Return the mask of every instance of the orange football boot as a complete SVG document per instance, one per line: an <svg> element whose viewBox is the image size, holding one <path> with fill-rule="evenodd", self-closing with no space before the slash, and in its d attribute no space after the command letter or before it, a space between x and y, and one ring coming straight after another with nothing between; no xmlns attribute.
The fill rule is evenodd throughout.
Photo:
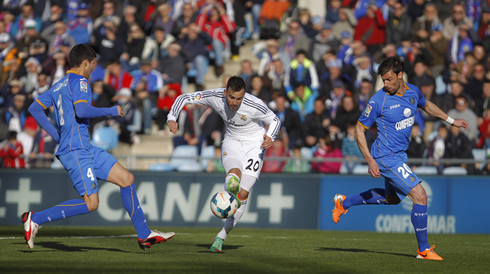
<svg viewBox="0 0 490 274"><path fill-rule="evenodd" d="M421 252L418 250L417 249L417 254L418 254L416 258L430 260L443 260L443 258L438 255L433 249L434 249L435 245L433 245L429 248L431 249L426 249L425 251Z"/></svg>
<svg viewBox="0 0 490 274"><path fill-rule="evenodd" d="M344 209L342 205L344 200L345 200L346 196L341 194L336 194L333 199L334 204L335 206L333 210L332 211L332 218L334 222L334 223L338 223L341 215L344 214L346 214L348 210Z"/></svg>

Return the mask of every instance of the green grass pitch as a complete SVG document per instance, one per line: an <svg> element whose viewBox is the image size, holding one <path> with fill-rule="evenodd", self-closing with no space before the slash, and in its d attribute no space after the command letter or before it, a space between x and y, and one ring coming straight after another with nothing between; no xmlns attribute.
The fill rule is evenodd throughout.
<svg viewBox="0 0 490 274"><path fill-rule="evenodd" d="M135 236L127 236L135 233L133 227L68 227L46 226L41 229L35 241L35 249L31 250L27 248L23 238L23 227L19 226L0 226L0 273L122 273L256 273L281 273L285 272L306 273L490 273L490 235L429 235L430 244L436 245L436 251L443 257L445 261L428 261L415 259L417 247L415 236L410 234L387 234L359 232L320 231L314 230L281 230L236 228L225 242L222 254L208 252L209 248L219 228L158 228L164 231L176 231L176 237L165 243L156 245L146 251L139 249Z"/></svg>

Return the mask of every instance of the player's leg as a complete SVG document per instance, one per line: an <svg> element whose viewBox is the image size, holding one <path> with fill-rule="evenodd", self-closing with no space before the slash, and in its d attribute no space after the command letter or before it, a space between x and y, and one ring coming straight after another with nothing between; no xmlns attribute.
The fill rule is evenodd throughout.
<svg viewBox="0 0 490 274"><path fill-rule="evenodd" d="M119 163L118 163L116 159L106 151L94 148L96 173L98 178L112 183L120 187L122 202L130 217L136 230L140 247L145 250L153 244L164 242L174 237L175 233L171 232L167 233L160 232L155 230L151 231L148 227L143 211L140 206L138 198L136 194L136 189L134 183L134 176Z"/></svg>

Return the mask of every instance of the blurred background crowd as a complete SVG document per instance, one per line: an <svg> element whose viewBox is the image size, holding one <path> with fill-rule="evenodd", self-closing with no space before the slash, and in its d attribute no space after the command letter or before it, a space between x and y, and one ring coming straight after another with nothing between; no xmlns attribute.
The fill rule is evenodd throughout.
<svg viewBox="0 0 490 274"><path fill-rule="evenodd" d="M469 125L467 131L461 131L418 110L408 152L409 158L431 158L439 161L431 164L441 174L445 168L455 165L465 168L469 174L488 174L490 166L484 165L446 163L444 159L473 159L475 150L487 152L490 141L490 1L482 0L356 0L328 0L322 16L312 16L312 10L298 6L297 1L271 0L88 0L2 0L0 8L0 157L4 167L17 168L50 168L57 145L47 133L38 126L27 110L31 102L65 75L70 66L67 54L76 43L90 44L97 52L97 67L90 77L94 107L123 106L125 117L91 119L91 135L107 127L115 130L120 143L139 144L145 135L169 135L165 119L175 99L182 93L209 88L204 79L209 70L225 85L230 75L239 75L246 80L246 91L263 100L279 117L283 126L280 135L265 155L273 157L291 157L289 161L265 161L262 172L318 172L327 173L352 172L362 156L353 137L354 128L370 97L383 86L376 70L384 58L397 55L404 60L406 81L419 87L425 99L431 101L452 117L465 119ZM173 146L196 146L198 155L207 147L219 156L224 125L222 119L212 109L200 106L188 107L179 116L179 132L172 139ZM340 158L339 162L307 162L300 158ZM218 160L211 160L207 166L207 171L219 171L222 167ZM376 139L376 124L366 132L369 145ZM239 62L240 71L225 71L226 62ZM253 43L249 59L242 58L245 43ZM55 116L52 108L46 111L53 121ZM421 164L412 164L414 170Z"/></svg>

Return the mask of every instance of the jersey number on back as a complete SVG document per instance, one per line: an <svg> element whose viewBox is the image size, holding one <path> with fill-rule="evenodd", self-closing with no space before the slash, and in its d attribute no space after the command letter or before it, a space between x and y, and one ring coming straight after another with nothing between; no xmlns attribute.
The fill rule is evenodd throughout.
<svg viewBox="0 0 490 274"><path fill-rule="evenodd" d="M57 103L58 111L60 119L60 126L64 125L63 111L62 106L62 96L60 92L58 103L57 101Z"/></svg>

